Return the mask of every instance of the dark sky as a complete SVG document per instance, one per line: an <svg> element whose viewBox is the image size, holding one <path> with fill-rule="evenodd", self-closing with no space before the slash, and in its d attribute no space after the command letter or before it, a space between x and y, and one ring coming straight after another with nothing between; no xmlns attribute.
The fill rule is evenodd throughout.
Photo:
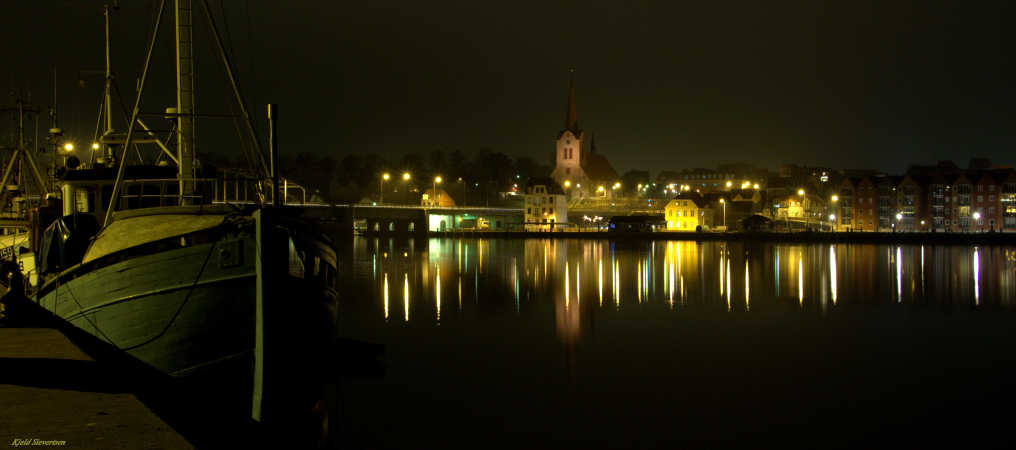
<svg viewBox="0 0 1016 450"><path fill-rule="evenodd" d="M388 1L338 2L209 0L235 51L235 61L254 111L263 122L263 103L278 102L285 113L281 126L283 152L311 150L341 157L350 153L401 154L414 151L491 148L512 155L549 160L557 133L563 127L569 68L575 68L580 126L596 134L598 150L607 155L618 169L677 169L744 160L773 168L785 162L901 171L910 163L950 158L964 165L971 156L988 156L999 164L1013 164L1012 150L1016 147L1016 72L1013 61L1013 6L1007 1L878 1L578 2ZM0 72L15 89L31 89L38 103L50 102L49 67L57 65L62 122L67 130L90 139L101 92L101 79L76 87L77 70L102 68L102 1L5 1L8 14L0 32L7 54ZM121 88L130 93L140 69L154 5L127 1L116 18L114 35ZM202 112L227 113L223 80L213 64L202 62L199 107ZM151 89L172 89L170 49L159 50ZM167 105L156 97L142 109L157 112Z"/></svg>

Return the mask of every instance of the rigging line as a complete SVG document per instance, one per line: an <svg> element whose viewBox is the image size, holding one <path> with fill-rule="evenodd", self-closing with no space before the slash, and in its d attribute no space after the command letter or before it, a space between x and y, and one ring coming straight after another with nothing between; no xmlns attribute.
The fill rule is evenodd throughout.
<svg viewBox="0 0 1016 450"><path fill-rule="evenodd" d="M209 247L209 250L201 267L191 286L188 290L185 298L169 321L160 333L141 343L122 349L124 351L129 351L148 344L163 336L175 322L186 305L192 297L194 291L206 268L207 264L217 245L214 241Z"/></svg>
<svg viewBox="0 0 1016 450"><path fill-rule="evenodd" d="M81 315L105 340L112 345L116 346L112 339L103 332L94 321L90 318L88 313L81 313ZM63 286L71 298L78 307L80 312L86 310L77 299L70 287L66 282ZM58 285L53 292L55 296L57 295L60 287L59 281L57 281ZM56 303L57 297L54 298L53 314L56 315ZM73 317L71 314L67 318Z"/></svg>

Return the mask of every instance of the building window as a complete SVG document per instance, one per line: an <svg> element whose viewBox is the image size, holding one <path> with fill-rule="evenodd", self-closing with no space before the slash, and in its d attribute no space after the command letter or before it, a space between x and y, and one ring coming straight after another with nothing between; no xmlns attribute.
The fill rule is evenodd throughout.
<svg viewBox="0 0 1016 450"><path fill-rule="evenodd" d="M983 195L978 195L977 198L978 203L984 202L983 201ZM979 188L982 186L978 186ZM979 190L980 192L980 189Z"/></svg>

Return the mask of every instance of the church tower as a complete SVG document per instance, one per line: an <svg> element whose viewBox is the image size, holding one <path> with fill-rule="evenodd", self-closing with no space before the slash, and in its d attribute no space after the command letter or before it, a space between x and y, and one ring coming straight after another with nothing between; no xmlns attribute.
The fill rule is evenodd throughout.
<svg viewBox="0 0 1016 450"><path fill-rule="evenodd" d="M570 78L565 124L564 129L560 132L556 142L555 168L552 174L552 178L563 186L567 180L573 185L589 182L581 164L585 158L584 149L584 133L579 127L575 100L574 75Z"/></svg>

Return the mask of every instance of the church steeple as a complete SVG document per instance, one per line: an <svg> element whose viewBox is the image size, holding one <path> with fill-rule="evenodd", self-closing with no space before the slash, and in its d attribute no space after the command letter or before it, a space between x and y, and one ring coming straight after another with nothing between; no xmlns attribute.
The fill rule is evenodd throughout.
<svg viewBox="0 0 1016 450"><path fill-rule="evenodd" d="M574 77L574 69L571 69L571 74L570 79L567 112L565 124L565 129L571 131L577 135L580 131L578 126L577 111L575 100Z"/></svg>

